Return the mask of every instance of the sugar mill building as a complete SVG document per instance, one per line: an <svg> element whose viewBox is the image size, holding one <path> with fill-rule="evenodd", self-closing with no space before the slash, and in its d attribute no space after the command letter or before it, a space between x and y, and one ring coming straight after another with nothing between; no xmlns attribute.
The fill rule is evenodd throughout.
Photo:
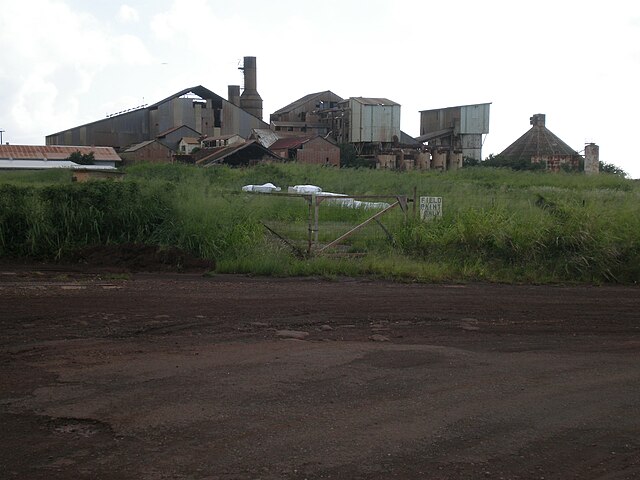
<svg viewBox="0 0 640 480"><path fill-rule="evenodd" d="M154 104L119 113L97 121L52 134L46 137L46 145L79 145L83 146L98 145L109 146L119 150L153 139L177 128L188 127L199 135L216 136L235 134L248 138L254 128L269 128L268 124L262 121L262 100L256 89L256 57L244 57L244 67L245 88L241 96L239 86L229 86L230 100L225 99L208 89L200 85L184 89ZM180 138L178 138L175 145L169 145L173 150L177 149ZM192 134L183 136L196 136Z"/></svg>
<svg viewBox="0 0 640 480"><path fill-rule="evenodd" d="M270 115L271 129L276 132L279 137L294 136L319 135L324 136L330 134L330 125L322 121L322 112L336 107L344 99L328 90L327 91L312 93L305 96L278 110Z"/></svg>

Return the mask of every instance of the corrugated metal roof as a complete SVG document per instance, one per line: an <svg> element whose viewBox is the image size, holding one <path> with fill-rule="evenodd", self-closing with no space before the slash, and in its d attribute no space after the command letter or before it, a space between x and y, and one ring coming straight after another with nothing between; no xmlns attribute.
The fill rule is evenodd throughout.
<svg viewBox="0 0 640 480"><path fill-rule="evenodd" d="M359 97L352 97L350 98L364 105L387 106L399 106L399 104L393 101L386 98Z"/></svg>
<svg viewBox="0 0 640 480"><path fill-rule="evenodd" d="M268 147L272 150L277 150L290 149L297 148L301 146L317 136L318 135L313 136L295 137L287 137L279 139L275 142Z"/></svg>
<svg viewBox="0 0 640 480"><path fill-rule="evenodd" d="M154 139L153 140L149 140L132 145L126 148L122 153L133 152L134 152L148 145L152 144L158 140ZM159 142L157 143L161 145L168 149L169 148Z"/></svg>
<svg viewBox="0 0 640 480"><path fill-rule="evenodd" d="M258 148L263 151L263 153L277 159L282 159L270 150L263 146L255 140L250 140L243 143L239 143L226 146L203 149L198 152L199 157L196 161L196 164L206 166L222 162L226 158L235 153L252 146Z"/></svg>
<svg viewBox="0 0 640 480"><path fill-rule="evenodd" d="M274 112L272 115L277 115L289 112L310 101L314 98L328 93L334 95L339 98L342 98L337 95L329 90L325 91L309 94Z"/></svg>
<svg viewBox="0 0 640 480"><path fill-rule="evenodd" d="M252 138L256 138L257 141L265 147L268 148L279 139L278 135L274 131L270 129L253 129Z"/></svg>
<svg viewBox="0 0 640 480"><path fill-rule="evenodd" d="M459 105L455 106L438 108L432 109L421 110L420 113L424 112L428 112L442 110L453 109L457 108L470 107L486 105L491 105L492 103L493 102L488 102L486 103L473 104L463 105Z"/></svg>
<svg viewBox="0 0 640 480"><path fill-rule="evenodd" d="M228 135L212 136L208 136L203 139L204 142L213 141L223 140L227 140L233 138L233 137L237 137L244 138L238 134L226 134Z"/></svg>
<svg viewBox="0 0 640 480"><path fill-rule="evenodd" d="M326 128L327 126L321 123L312 123L297 121L271 121L272 126L287 127L296 127L300 128L304 127L311 128Z"/></svg>
<svg viewBox="0 0 640 480"><path fill-rule="evenodd" d="M147 107L149 109L157 108L160 105L175 98L180 97L188 93L193 93L204 99L209 98L220 100L226 100L222 97L218 95L214 92L206 88L201 85L198 85L193 87L187 88L173 94L166 98Z"/></svg>
<svg viewBox="0 0 640 480"><path fill-rule="evenodd" d="M101 161L120 162L121 159L112 147L68 146L44 146L22 145L0 145L0 159L13 160L66 160L73 152L79 152L84 155L92 153L96 161Z"/></svg>
<svg viewBox="0 0 640 480"><path fill-rule="evenodd" d="M202 134L201 133L190 127L186 125L181 125L179 126L173 127L166 130L157 134L155 138L161 138L166 136L171 133L172 133L181 129L187 129L198 135Z"/></svg>

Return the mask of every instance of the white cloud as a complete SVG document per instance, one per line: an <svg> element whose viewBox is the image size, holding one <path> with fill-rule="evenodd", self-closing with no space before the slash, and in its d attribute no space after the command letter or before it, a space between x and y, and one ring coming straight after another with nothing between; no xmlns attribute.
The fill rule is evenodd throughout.
<svg viewBox="0 0 640 480"><path fill-rule="evenodd" d="M124 4L119 7L118 13L118 19L123 23L133 23L138 22L139 18L138 10L128 5Z"/></svg>
<svg viewBox="0 0 640 480"><path fill-rule="evenodd" d="M86 107L88 98L97 79L131 65L149 65L154 59L142 40L135 35L118 33L111 30L109 24L90 14L72 10L66 2L51 0L32 0L27 2L14 2L4 5L0 22L0 42L3 46L3 60L0 69L1 91L0 95L4 108L3 129L7 130L7 138L23 138L29 136L29 132L40 132L39 144L44 141L44 135L66 128L76 123L84 115L80 107ZM133 18L132 12L128 11L129 18Z"/></svg>

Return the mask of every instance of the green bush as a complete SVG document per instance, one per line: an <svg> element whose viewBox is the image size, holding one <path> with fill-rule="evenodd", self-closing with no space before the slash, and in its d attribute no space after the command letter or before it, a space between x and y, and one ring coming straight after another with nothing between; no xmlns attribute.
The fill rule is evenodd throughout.
<svg viewBox="0 0 640 480"><path fill-rule="evenodd" d="M517 282L612 282L637 283L640 278L640 185L618 175L581 175L473 167L451 172L394 172L363 169L334 169L292 163L233 169L225 167L201 168L185 165L138 165L127 170L125 181L72 184L68 175L45 176L38 174L0 175L0 255L58 258L85 245L133 242L178 247L204 258L216 260L216 271L274 275L360 275L426 281L483 280ZM444 217L437 221L423 222L413 218L411 204L408 220L397 208L380 219L392 239L374 221L346 241L338 257L297 258L292 248L264 228L265 223L303 250L307 247L309 208L305 199L241 193L241 186L268 182L285 188L298 184L315 184L327 191L356 195L397 194L411 195L415 186L419 195L444 197ZM319 241L326 244L370 216L373 212L321 204Z"/></svg>

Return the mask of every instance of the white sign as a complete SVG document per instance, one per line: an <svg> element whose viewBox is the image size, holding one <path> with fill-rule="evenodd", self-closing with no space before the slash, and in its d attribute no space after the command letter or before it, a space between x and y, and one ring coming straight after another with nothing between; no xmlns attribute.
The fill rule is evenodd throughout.
<svg viewBox="0 0 640 480"><path fill-rule="evenodd" d="M442 218L442 197L420 197L420 218L423 220L431 220L435 218Z"/></svg>

